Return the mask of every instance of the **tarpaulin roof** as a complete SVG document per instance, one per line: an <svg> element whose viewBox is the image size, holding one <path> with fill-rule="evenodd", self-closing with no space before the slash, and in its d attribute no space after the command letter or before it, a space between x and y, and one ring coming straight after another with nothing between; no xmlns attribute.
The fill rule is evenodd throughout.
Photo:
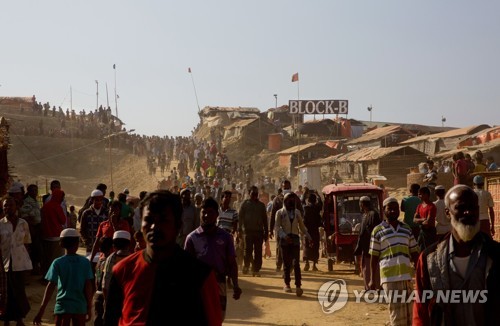
<svg viewBox="0 0 500 326"><path fill-rule="evenodd" d="M468 154L467 153L472 155L475 151L480 150L484 153L500 147L500 138L498 138L483 144L471 146L467 146L462 148L450 150L449 151L441 152L433 156L433 158L442 159L449 159L455 154L459 152L463 152L464 154Z"/></svg>
<svg viewBox="0 0 500 326"><path fill-rule="evenodd" d="M428 135L424 135L412 138L402 142L399 144L409 144L417 142L441 138L451 138L464 136L473 134L489 127L488 125L483 124L481 125L477 125L456 129L444 132L433 134Z"/></svg>
<svg viewBox="0 0 500 326"><path fill-rule="evenodd" d="M405 131L407 134L408 132L400 126L396 125L397 126L388 126L380 128L377 128L371 131L364 134L360 137L349 141L349 142L346 143L349 145L356 144L382 139L388 135L401 131Z"/></svg>

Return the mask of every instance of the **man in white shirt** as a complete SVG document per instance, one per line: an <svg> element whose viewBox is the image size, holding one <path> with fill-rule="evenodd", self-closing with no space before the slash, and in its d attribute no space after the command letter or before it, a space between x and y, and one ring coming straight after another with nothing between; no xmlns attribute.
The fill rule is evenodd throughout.
<svg viewBox="0 0 500 326"><path fill-rule="evenodd" d="M437 242L441 241L447 233L451 231L451 225L450 218L446 214L445 210L446 206L444 201L444 197L446 192L445 186L439 185L435 189L435 193L438 199L434 203L436 207L436 226Z"/></svg>
<svg viewBox="0 0 500 326"><path fill-rule="evenodd" d="M474 187L474 191L477 195L480 209L479 213L480 227L480 231L481 231L487 234L491 237L495 235L494 226L495 216L493 208L494 204L492 196L490 192L484 189L484 178L480 175L476 175L473 180Z"/></svg>

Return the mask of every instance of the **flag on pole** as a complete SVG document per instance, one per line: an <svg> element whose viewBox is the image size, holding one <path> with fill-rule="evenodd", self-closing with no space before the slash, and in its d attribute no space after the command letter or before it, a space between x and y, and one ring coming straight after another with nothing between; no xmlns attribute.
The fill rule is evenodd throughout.
<svg viewBox="0 0 500 326"><path fill-rule="evenodd" d="M116 69L116 64L113 64L113 69Z"/></svg>
<svg viewBox="0 0 500 326"><path fill-rule="evenodd" d="M299 75L300 74L296 73L292 75L292 80L290 81L295 82L299 81Z"/></svg>
<svg viewBox="0 0 500 326"><path fill-rule="evenodd" d="M188 69L188 73L191 73L191 68L189 67Z"/></svg>

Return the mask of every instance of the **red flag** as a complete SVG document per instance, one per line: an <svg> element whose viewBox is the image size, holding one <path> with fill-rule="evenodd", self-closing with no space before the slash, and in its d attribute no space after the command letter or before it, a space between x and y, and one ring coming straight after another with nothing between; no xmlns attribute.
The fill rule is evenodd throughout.
<svg viewBox="0 0 500 326"><path fill-rule="evenodd" d="M191 68L189 67L188 69L188 73L191 73Z"/></svg>
<svg viewBox="0 0 500 326"><path fill-rule="evenodd" d="M292 75L292 82L296 82L299 81L299 75L300 74L296 73Z"/></svg>

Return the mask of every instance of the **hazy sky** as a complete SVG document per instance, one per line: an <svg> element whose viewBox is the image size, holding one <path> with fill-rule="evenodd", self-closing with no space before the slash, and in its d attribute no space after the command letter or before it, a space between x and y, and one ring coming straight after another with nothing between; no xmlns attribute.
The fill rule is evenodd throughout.
<svg viewBox="0 0 500 326"><path fill-rule="evenodd" d="M459 127L483 123L500 124L500 1L335 1L331 0L317 1L207 1L78 1L74 0L26 1L2 1L0 17L0 96L37 96L38 100L66 108L70 106L70 84L73 89L73 108L78 111L96 108L96 80L99 80L99 103L106 105L106 82L108 86L110 104L115 112L113 64L116 64L119 117L127 123L127 128L146 135L188 135L199 120L189 66L192 70L200 106L241 106L256 107L263 111L275 105L274 94L278 94L278 105L288 104L288 100L297 98L297 83L291 83L292 73L300 73L300 99L349 99L349 118L369 120L368 106L373 105L373 121L381 121L441 125L441 116L447 117L446 125Z"/></svg>

